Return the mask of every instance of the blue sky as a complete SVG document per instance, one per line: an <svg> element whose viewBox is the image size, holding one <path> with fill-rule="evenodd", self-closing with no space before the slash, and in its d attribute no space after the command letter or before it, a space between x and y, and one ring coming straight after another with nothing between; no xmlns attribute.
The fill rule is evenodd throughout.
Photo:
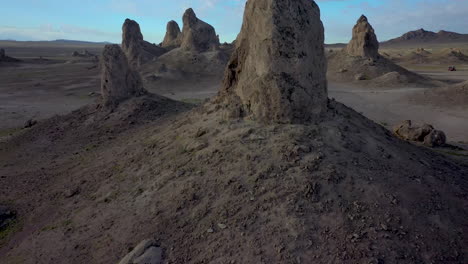
<svg viewBox="0 0 468 264"><path fill-rule="evenodd" d="M236 37L242 22L242 16L245 0L87 0L19 0L9 1L5 0L1 2L2 10L0 20L0 39L32 40L74 39L79 40L120 42L121 36L121 26L126 17L134 19L140 24L145 39L154 43L160 43L165 33L166 23L170 20L176 20L181 26L181 18L185 8L192 7L200 18L213 25L220 36L221 41L232 41ZM463 33L468 33L468 20L466 16L468 12L468 0L318 0L317 2L321 9L323 22L325 26L327 43L346 42L350 39L352 26L361 14L365 14L376 30L379 40L386 40L400 35L408 31L423 28L428 30L437 31L441 29Z"/></svg>

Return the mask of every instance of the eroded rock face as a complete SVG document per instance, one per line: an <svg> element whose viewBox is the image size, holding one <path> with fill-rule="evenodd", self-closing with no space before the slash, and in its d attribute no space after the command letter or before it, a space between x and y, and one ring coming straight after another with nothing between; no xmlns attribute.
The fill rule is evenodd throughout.
<svg viewBox="0 0 468 264"><path fill-rule="evenodd" d="M229 117L246 117L266 123L300 123L313 120L327 109L327 99L326 62L324 47L324 31L320 16L319 8L314 1L306 0L258 0L247 2L241 31L236 40L236 47L226 69L222 88L218 97L225 106Z"/></svg>
<svg viewBox="0 0 468 264"><path fill-rule="evenodd" d="M200 52L217 49L219 46L219 39L213 27L205 22L197 18L193 10L190 8L185 11L183 18L183 27L181 41L181 47L186 50L188 50Z"/></svg>
<svg viewBox="0 0 468 264"><path fill-rule="evenodd" d="M123 25L122 30L122 48L128 58L130 65L134 68L138 68L144 63L151 60L156 57L162 55L166 50L162 48L148 42L144 41L143 36L141 32L139 24L135 21L130 19L126 19Z"/></svg>
<svg viewBox="0 0 468 264"><path fill-rule="evenodd" d="M379 48L379 43L373 28L369 23L367 18L363 14L357 22L353 29L353 35L352 39L346 48L346 51L349 55L354 56L369 57L367 58L377 59L379 56L378 50Z"/></svg>
<svg viewBox="0 0 468 264"><path fill-rule="evenodd" d="M181 31L179 26L176 21L171 20L173 21L168 22L166 32L166 34L162 43L162 47L169 48L179 47L181 44Z"/></svg>
<svg viewBox="0 0 468 264"><path fill-rule="evenodd" d="M129 64L126 56L122 50L118 45L106 45L102 53L101 66L101 91L105 107L106 106L117 106L122 101L132 97L141 95L147 93L143 87L141 79L138 73L131 68Z"/></svg>

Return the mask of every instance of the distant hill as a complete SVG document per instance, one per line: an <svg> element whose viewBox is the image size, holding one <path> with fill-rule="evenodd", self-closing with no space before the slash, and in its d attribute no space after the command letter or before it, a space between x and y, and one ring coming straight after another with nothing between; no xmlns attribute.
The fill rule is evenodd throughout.
<svg viewBox="0 0 468 264"><path fill-rule="evenodd" d="M423 29L408 32L397 38L392 39L381 43L382 46L401 45L424 44L434 44L457 43L468 43L468 34L463 34L452 32L442 30L438 32L427 31Z"/></svg>
<svg viewBox="0 0 468 264"><path fill-rule="evenodd" d="M109 44L113 44L110 42L94 42L86 41L74 40L60 39L56 39L58 40L49 41L52 42L62 43L77 44L102 44L104 45Z"/></svg>

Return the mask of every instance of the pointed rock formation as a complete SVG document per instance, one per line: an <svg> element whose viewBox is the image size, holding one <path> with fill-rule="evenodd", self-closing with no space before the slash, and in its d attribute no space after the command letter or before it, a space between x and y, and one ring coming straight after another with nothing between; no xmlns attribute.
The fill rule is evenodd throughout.
<svg viewBox="0 0 468 264"><path fill-rule="evenodd" d="M141 95L146 93L146 91L143 87L140 75L130 67L126 56L119 45L106 45L102 53L101 66L101 91L105 107L106 106L115 107L122 101L132 97Z"/></svg>
<svg viewBox="0 0 468 264"><path fill-rule="evenodd" d="M326 61L324 51L324 29L321 21L319 8L314 1L306 0L258 0L247 2L242 28L236 40L236 47L225 72L222 89L219 96L219 100L224 100L230 117L248 117L264 123L299 123L312 120L316 118L327 109L327 100Z"/></svg>
<svg viewBox="0 0 468 264"><path fill-rule="evenodd" d="M379 43L373 28L369 23L367 18L363 14L357 22L353 29L353 35L352 39L348 45L347 44L346 50L349 55L356 56L366 57L370 58L375 59L379 57L378 48L379 50Z"/></svg>
<svg viewBox="0 0 468 264"><path fill-rule="evenodd" d="M156 57L162 55L166 50L162 48L148 42L144 41L143 36L141 32L139 24L135 20L126 19L123 25L122 30L122 48L128 58L130 65L135 68L139 67L144 63L151 60Z"/></svg>
<svg viewBox="0 0 468 264"><path fill-rule="evenodd" d="M166 34L162 43L162 47L166 48L170 48L179 47L181 44L181 31L179 26L176 21L171 20L173 21L168 22L167 27Z"/></svg>
<svg viewBox="0 0 468 264"><path fill-rule="evenodd" d="M183 16L183 26L181 43L181 47L186 50L189 50L201 52L210 50L217 49L219 45L219 39L213 27L205 22L197 18L192 8L188 8L185 12Z"/></svg>

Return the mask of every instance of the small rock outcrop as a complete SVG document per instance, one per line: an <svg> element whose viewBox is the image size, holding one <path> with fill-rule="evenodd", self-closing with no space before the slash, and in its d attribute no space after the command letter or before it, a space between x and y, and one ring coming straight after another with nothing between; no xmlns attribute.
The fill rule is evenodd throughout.
<svg viewBox="0 0 468 264"><path fill-rule="evenodd" d="M168 22L166 30L166 34L162 43L161 46L165 48L172 48L179 47L181 44L181 34L182 34L179 26L177 22L172 20L173 21Z"/></svg>
<svg viewBox="0 0 468 264"><path fill-rule="evenodd" d="M162 250L156 242L155 240L149 239L141 242L129 253L118 263L121 264L162 264Z"/></svg>
<svg viewBox="0 0 468 264"><path fill-rule="evenodd" d="M0 60L4 58L5 56L5 50L4 49L0 49Z"/></svg>
<svg viewBox="0 0 468 264"><path fill-rule="evenodd" d="M18 59L7 56L5 51L2 47L0 50L0 62L17 62L21 61L19 60Z"/></svg>
<svg viewBox="0 0 468 264"><path fill-rule="evenodd" d="M395 126L393 130L394 134L401 138L405 140L423 143L427 146L432 147L436 147L445 145L446 141L445 133L439 130L435 130L433 126L428 124L423 124L419 126L413 126L411 120L406 120L401 123Z"/></svg>
<svg viewBox="0 0 468 264"><path fill-rule="evenodd" d="M347 53L352 56L358 56L376 59L379 57L378 48L379 50L379 43L373 28L368 21L366 16L362 15L358 20L356 24L353 29L352 39L345 49Z"/></svg>
<svg viewBox="0 0 468 264"><path fill-rule="evenodd" d="M88 58L89 57L95 57L95 55L91 53L87 50L83 50L83 52L74 51L72 54L73 57L84 57Z"/></svg>
<svg viewBox="0 0 468 264"><path fill-rule="evenodd" d="M220 45L218 36L217 36L214 28L210 25L203 21L198 19L193 9L189 8L185 12L183 16L183 27L181 41L181 47L186 50L201 52L217 49Z"/></svg>
<svg viewBox="0 0 468 264"><path fill-rule="evenodd" d="M122 27L122 48L128 58L130 65L134 68L138 68L143 64L161 55L167 51L163 48L158 46L150 43L144 40L140 28L139 24L135 21L130 19L126 19Z"/></svg>
<svg viewBox="0 0 468 264"><path fill-rule="evenodd" d="M313 120L327 109L327 99L326 62L324 46L324 29L321 21L319 8L314 1L304 0L258 0L247 2L242 28L236 40L236 46L226 69L222 88L217 99L225 106L228 117L247 117L265 123L300 123ZM302 10L293 13L289 10Z"/></svg>
<svg viewBox="0 0 468 264"><path fill-rule="evenodd" d="M104 105L112 107L117 105L122 101L132 97L142 95L146 93L146 91L143 87L140 75L130 66L126 56L119 45L106 45L102 53L101 66L101 91Z"/></svg>

